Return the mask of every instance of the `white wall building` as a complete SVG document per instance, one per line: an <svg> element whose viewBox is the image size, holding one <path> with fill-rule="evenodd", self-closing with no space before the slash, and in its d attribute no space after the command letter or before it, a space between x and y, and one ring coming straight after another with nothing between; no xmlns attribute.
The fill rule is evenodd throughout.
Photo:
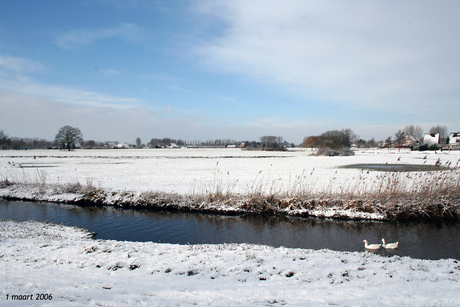
<svg viewBox="0 0 460 307"><path fill-rule="evenodd" d="M449 144L459 144L460 142L460 132L456 132L458 133L450 133L449 142Z"/></svg>
<svg viewBox="0 0 460 307"><path fill-rule="evenodd" d="M440 135L439 133L433 134L426 133L424 136L424 138L423 142L428 145L430 145L439 144L440 140Z"/></svg>

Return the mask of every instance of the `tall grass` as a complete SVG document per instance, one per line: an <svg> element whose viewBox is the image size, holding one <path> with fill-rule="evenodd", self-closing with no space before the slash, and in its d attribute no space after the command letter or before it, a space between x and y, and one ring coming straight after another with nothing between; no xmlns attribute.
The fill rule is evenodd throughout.
<svg viewBox="0 0 460 307"><path fill-rule="evenodd" d="M337 172L326 184L322 183L320 175L315 173L315 169L309 170L304 169L301 174L284 181L280 178L272 178L271 168L267 171L259 171L253 180L249 181L244 192L237 192L237 187L240 183L238 179L231 179L229 172L222 172L217 162L212 174L213 178L211 185L195 187L186 195L158 192L131 192L127 191L111 192L95 186L90 179L84 185L78 182L61 184L47 184L46 172L38 170L32 175L19 168L0 171L0 188L5 190L21 185L28 189L34 189L34 199L46 200L53 195L68 193L79 194L77 200L81 204L109 205L123 207L144 207L173 210L210 212L228 214L252 213L261 214L283 214L307 216L321 211L336 210L335 217L344 217L343 211L370 214L367 218L380 217L387 219L460 219L460 173L459 162L454 166L446 164L447 170L422 172L386 172L360 171L355 177L348 177L343 180L337 178ZM15 197L11 190L5 197ZM348 214L349 217L361 215Z"/></svg>

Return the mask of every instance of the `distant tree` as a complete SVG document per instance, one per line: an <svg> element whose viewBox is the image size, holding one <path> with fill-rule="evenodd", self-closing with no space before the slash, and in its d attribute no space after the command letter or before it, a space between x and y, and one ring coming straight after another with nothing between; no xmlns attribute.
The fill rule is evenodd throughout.
<svg viewBox="0 0 460 307"><path fill-rule="evenodd" d="M88 148L95 148L96 146L96 142L94 140L90 140L85 142L85 146Z"/></svg>
<svg viewBox="0 0 460 307"><path fill-rule="evenodd" d="M262 147L274 149L272 150L280 150L284 149L284 144L283 137L277 136L263 136L259 138L262 144Z"/></svg>
<svg viewBox="0 0 460 307"><path fill-rule="evenodd" d="M26 148L26 144L23 138L13 137L11 139L10 149L11 148L15 150L19 150L24 148L25 146Z"/></svg>
<svg viewBox="0 0 460 307"><path fill-rule="evenodd" d="M395 137L394 142L398 147L398 151L400 151L400 147L402 144L404 140L405 136L405 132L400 129L395 133Z"/></svg>
<svg viewBox="0 0 460 307"><path fill-rule="evenodd" d="M405 135L409 136L413 136L417 137L419 141L423 141L423 128L422 130L421 126L407 125L404 129L404 131Z"/></svg>
<svg viewBox="0 0 460 307"><path fill-rule="evenodd" d="M80 130L81 129L72 127L67 125L65 126L60 128L55 138L55 142L61 146L61 147L66 148L70 151L72 147L76 142L83 143L83 135Z"/></svg>
<svg viewBox="0 0 460 307"><path fill-rule="evenodd" d="M320 135L320 139L321 147L326 147L334 149L350 148L351 144L356 140L356 136L351 129L344 129L340 131L336 130L328 131Z"/></svg>
<svg viewBox="0 0 460 307"><path fill-rule="evenodd" d="M142 143L140 138L138 138L140 137L136 138L136 148L141 148L142 147Z"/></svg>
<svg viewBox="0 0 460 307"><path fill-rule="evenodd" d="M11 141L7 134L5 134L3 130L0 130L0 149L2 149L9 148Z"/></svg>
<svg viewBox="0 0 460 307"><path fill-rule="evenodd" d="M372 148L376 146L376 143L374 138L371 139L367 141L367 146L370 148Z"/></svg>
<svg viewBox="0 0 460 307"><path fill-rule="evenodd" d="M391 147L392 143L392 138L390 135L385 141L385 147Z"/></svg>
<svg viewBox="0 0 460 307"><path fill-rule="evenodd" d="M164 146L169 146L172 144L170 143L174 143L172 139L170 138L163 138L162 143Z"/></svg>
<svg viewBox="0 0 460 307"><path fill-rule="evenodd" d="M306 148L310 147L313 151L313 149L318 147L320 144L321 139L320 136L311 136L309 137L305 137L303 143L302 143L305 148Z"/></svg>
<svg viewBox="0 0 460 307"><path fill-rule="evenodd" d="M448 137L448 133L447 128L446 126L437 125L439 126L435 126L431 127L429 132L430 134L434 134L439 133L440 143L445 143Z"/></svg>
<svg viewBox="0 0 460 307"><path fill-rule="evenodd" d="M356 146L357 144L358 148L362 148L367 146L367 142L365 140L361 139L360 139L356 141Z"/></svg>

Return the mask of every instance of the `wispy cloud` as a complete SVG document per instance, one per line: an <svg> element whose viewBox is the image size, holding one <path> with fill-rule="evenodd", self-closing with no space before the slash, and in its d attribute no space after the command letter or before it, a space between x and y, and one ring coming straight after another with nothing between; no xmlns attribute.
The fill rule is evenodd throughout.
<svg viewBox="0 0 460 307"><path fill-rule="evenodd" d="M418 2L344 1L284 1L268 0L215 2L206 0L198 2L197 9L202 15L214 17L222 28L221 32L196 49L205 64L218 70L234 74L243 74L259 82L277 86L307 99L370 109L396 109L400 111L408 111L413 109L428 110L441 102L447 108L457 107L459 97L460 61L458 56L460 41L452 38L460 36L460 2L450 1L432 2L424 1L422 6Z"/></svg>
<svg viewBox="0 0 460 307"><path fill-rule="evenodd" d="M52 85L36 81L28 74L37 70L45 70L44 65L39 62L33 61L27 59L15 57L0 56L0 90L7 90L16 92L25 95L41 96L61 102L69 104L111 108L116 109L126 109L136 107L145 104L143 100L133 97L119 97L96 92L82 90L69 87Z"/></svg>
<svg viewBox="0 0 460 307"><path fill-rule="evenodd" d="M99 70L102 74L110 76L119 75L122 73L120 70L110 69L101 69L103 70Z"/></svg>
<svg viewBox="0 0 460 307"><path fill-rule="evenodd" d="M145 31L140 27L131 23L124 23L114 28L105 28L101 29L95 28L85 28L61 33L57 36L56 43L58 46L64 49L72 49L79 46L91 44L99 40L111 38L115 37L120 38L126 41L141 41L145 36Z"/></svg>
<svg viewBox="0 0 460 307"><path fill-rule="evenodd" d="M126 109L112 109L90 105L78 105L64 103L43 97L23 95L10 91L0 91L0 120L6 132L10 135L22 137L38 137L52 140L57 131L61 126L68 125L79 127L82 131L86 140L94 139L100 141L116 140L134 143L136 136L148 142L153 136L189 139L194 139L196 135L211 134L212 129L203 126L201 117L195 116L170 116L169 112L155 113L145 107L137 107Z"/></svg>
<svg viewBox="0 0 460 307"><path fill-rule="evenodd" d="M247 127L271 128L277 129L282 128L303 128L314 125L317 126L322 124L317 122L299 121L283 121L282 119L274 117L265 117L259 119L255 121L246 122L245 125Z"/></svg>
<svg viewBox="0 0 460 307"><path fill-rule="evenodd" d="M156 74L152 73L150 74L144 75L143 78L152 80L163 81L177 81L177 78L168 74Z"/></svg>
<svg viewBox="0 0 460 307"><path fill-rule="evenodd" d="M17 57L8 56L4 56L0 55L0 68L10 70L21 73L29 73L41 70L45 69L43 64L39 62Z"/></svg>

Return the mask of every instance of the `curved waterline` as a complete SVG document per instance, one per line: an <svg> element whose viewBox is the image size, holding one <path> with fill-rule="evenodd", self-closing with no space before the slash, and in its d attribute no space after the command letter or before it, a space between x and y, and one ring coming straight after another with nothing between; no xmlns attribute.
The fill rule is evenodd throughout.
<svg viewBox="0 0 460 307"><path fill-rule="evenodd" d="M400 241L400 249L392 251L381 249L376 253L387 256L394 255L425 259L438 259L449 258L460 259L460 222L390 222L338 220L330 219L248 215L232 216L192 213L125 209L109 207L84 207L55 203L9 201L0 199L0 219L47 221L70 226L79 226L97 233L95 239L111 239L121 241L145 241L179 244L196 244L247 243L319 250L323 248L339 251L364 251L363 239L367 239L370 243L380 243L381 237L391 242Z"/></svg>
<svg viewBox="0 0 460 307"><path fill-rule="evenodd" d="M345 165L341 168L358 169L378 171L407 172L415 172L436 171L440 171L449 170L449 168L441 166L435 165L427 165L405 164L354 164L350 165Z"/></svg>

